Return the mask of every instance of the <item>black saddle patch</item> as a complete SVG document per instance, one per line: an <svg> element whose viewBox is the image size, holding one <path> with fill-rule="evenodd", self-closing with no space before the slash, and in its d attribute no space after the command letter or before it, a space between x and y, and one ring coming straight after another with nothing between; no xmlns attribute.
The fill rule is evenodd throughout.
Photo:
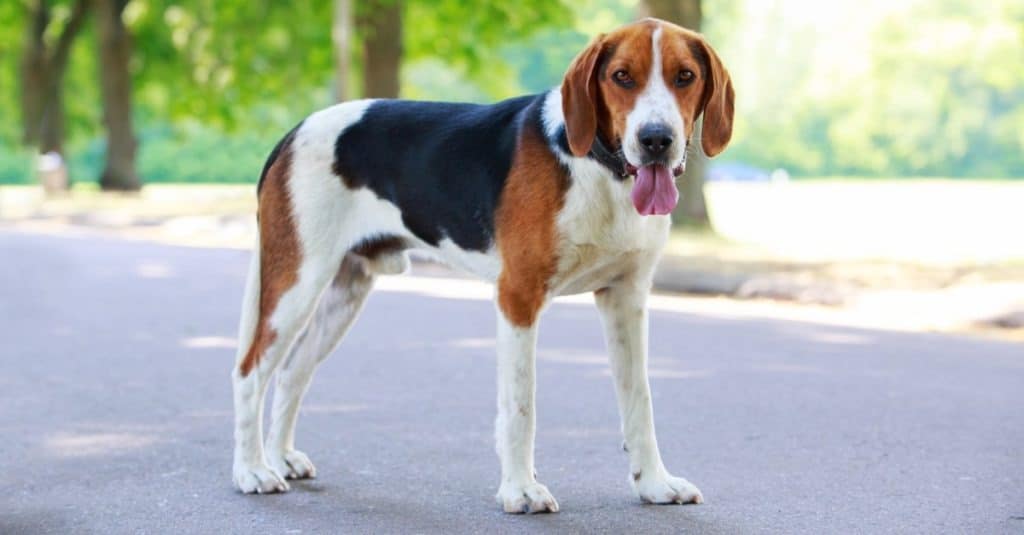
<svg viewBox="0 0 1024 535"><path fill-rule="evenodd" d="M511 166L521 124L528 118L539 122L543 95L532 95L508 100L491 105L383 100L371 103L360 120L341 133L336 141L333 169L350 189L367 187L378 196L399 208L405 226L417 237L435 247L446 237L465 250L486 251L494 241L494 213Z"/></svg>

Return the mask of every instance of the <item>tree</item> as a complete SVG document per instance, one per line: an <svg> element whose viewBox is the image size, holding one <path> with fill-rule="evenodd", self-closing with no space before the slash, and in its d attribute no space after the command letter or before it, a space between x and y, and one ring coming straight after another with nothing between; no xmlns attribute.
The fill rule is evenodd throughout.
<svg viewBox="0 0 1024 535"><path fill-rule="evenodd" d="M357 25L363 40L363 96L378 98L397 98L400 90L400 70L403 53L403 26L402 22L403 2L399 0L368 0L361 3Z"/></svg>
<svg viewBox="0 0 1024 535"><path fill-rule="evenodd" d="M98 49L100 60L100 79L104 125L106 130L106 163L99 182L103 190L135 191L141 188L141 182L136 171L135 162L137 143L134 133L132 117L132 78L129 66L132 52L131 37L123 22L123 12L129 0L94 0L97 22Z"/></svg>
<svg viewBox="0 0 1024 535"><path fill-rule="evenodd" d="M84 26L88 13L88 0L77 0L70 4L56 4L47 0L35 0L24 4L27 11L25 36L21 61L21 79L22 141L27 145L37 147L39 154L55 152L63 156L66 133L66 117L64 99L64 79L73 42ZM66 10L67 16L55 21L54 12L58 7ZM56 28L57 39L50 45L45 37Z"/></svg>
<svg viewBox="0 0 1024 535"><path fill-rule="evenodd" d="M173 2L145 0L22 0L0 3L0 69L21 70L23 77L0 77L0 113L25 113L24 124L0 125L0 138L38 138L43 110L58 142L47 144L64 150L64 136L83 148L103 126L106 156L96 173L107 189L138 189L139 177L135 170L138 141L133 118L144 120L143 140L152 136L182 146L199 133L244 131L251 140L293 125L301 116L334 100L362 95L395 96L401 91L400 66L428 59L480 88L480 99L504 97L519 86L503 52L511 42L546 27L569 24L570 12L564 1L524 0L523 7L484 0L295 0L288 2L237 0L180 0ZM61 87L38 80L60 80L66 67L66 115L60 93L53 98L60 106L31 101L43 94L35 86ZM5 157L0 169L8 177L22 177L24 167ZM76 168L91 166L101 159L79 150L74 159ZM72 48L72 37L94 31L96 38L78 39ZM355 54L339 54L334 50L351 47ZM85 24L87 17L96 17L96 24Z"/></svg>
<svg viewBox="0 0 1024 535"><path fill-rule="evenodd" d="M707 159L701 150L699 143L691 143L692 150L688 156L686 169L682 179L681 201L673 212L673 222L707 228L711 226L704 192L704 185L707 168ZM695 31L700 31L702 22L701 0L644 0L645 11L651 16L672 22ZM702 131L702 123L698 122L694 127L693 140L700 140Z"/></svg>
<svg viewBox="0 0 1024 535"><path fill-rule="evenodd" d="M347 100L350 94L351 54L353 26L352 17L352 0L334 0L334 10L331 36L334 48L335 67L334 68L335 76L334 80L335 100L339 102Z"/></svg>

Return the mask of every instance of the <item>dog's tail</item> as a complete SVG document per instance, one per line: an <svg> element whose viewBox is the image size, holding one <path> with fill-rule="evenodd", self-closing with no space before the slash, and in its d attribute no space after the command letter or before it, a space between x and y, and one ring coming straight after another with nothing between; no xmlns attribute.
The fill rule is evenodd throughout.
<svg viewBox="0 0 1024 535"><path fill-rule="evenodd" d="M257 197L262 191L264 182L270 169L280 156L282 151L290 147L297 131L302 125L304 121L300 121L297 125L284 136L274 147L268 157L261 172L257 187Z"/></svg>
<svg viewBox="0 0 1024 535"><path fill-rule="evenodd" d="M265 303L262 294L263 290L262 255L266 246L274 247L273 243L262 243L269 236L262 228L266 225L274 226L281 217L288 218L287 207L281 205L282 196L286 195L291 146L297 131L304 123L300 122L280 140L271 152L262 170L257 187L258 208L257 213L257 233L249 270L243 302L239 329L238 350L236 361L236 367L241 376L246 376L258 362L262 353L273 337L267 321L274 304ZM272 183L272 187L264 187L268 181Z"/></svg>
<svg viewBox="0 0 1024 535"><path fill-rule="evenodd" d="M260 240L260 233L257 229L256 243L252 253L243 297L238 334L238 342L235 368L244 377L249 373L256 360L252 354L255 348L256 331L260 316L261 275Z"/></svg>

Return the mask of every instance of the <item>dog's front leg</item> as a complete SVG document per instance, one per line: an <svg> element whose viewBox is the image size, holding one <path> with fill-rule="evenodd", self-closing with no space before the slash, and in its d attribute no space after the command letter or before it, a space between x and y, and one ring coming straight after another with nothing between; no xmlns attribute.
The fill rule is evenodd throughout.
<svg viewBox="0 0 1024 535"><path fill-rule="evenodd" d="M667 472L661 458L655 434L651 396L647 373L648 324L646 304L649 283L633 283L627 279L618 285L600 290L595 295L604 326L621 418L626 448L630 459L630 478L634 489L642 500L649 503L703 503L703 498L699 490L683 478L674 477Z"/></svg>
<svg viewBox="0 0 1024 535"><path fill-rule="evenodd" d="M537 335L536 322L524 327L514 325L508 320L503 312L499 309L497 326L498 388L498 415L496 421L496 447L501 465L502 479L496 498L507 513L558 512L558 504L546 487L537 482L534 466L535 408L535 348Z"/></svg>

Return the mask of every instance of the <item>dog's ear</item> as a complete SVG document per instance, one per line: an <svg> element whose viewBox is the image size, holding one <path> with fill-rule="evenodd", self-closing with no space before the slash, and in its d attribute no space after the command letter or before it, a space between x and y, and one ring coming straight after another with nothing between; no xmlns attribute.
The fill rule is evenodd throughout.
<svg viewBox="0 0 1024 535"><path fill-rule="evenodd" d="M710 157L716 156L724 150L730 141L733 128L734 106L734 91L730 76L715 51L702 38L700 44L708 64L703 99L703 128L701 144L706 155Z"/></svg>
<svg viewBox="0 0 1024 535"><path fill-rule="evenodd" d="M597 132L597 101L598 97L597 74L598 60L604 47L604 34L596 37L572 62L565 75L561 88L563 113L568 144L573 155L581 158L589 152Z"/></svg>

